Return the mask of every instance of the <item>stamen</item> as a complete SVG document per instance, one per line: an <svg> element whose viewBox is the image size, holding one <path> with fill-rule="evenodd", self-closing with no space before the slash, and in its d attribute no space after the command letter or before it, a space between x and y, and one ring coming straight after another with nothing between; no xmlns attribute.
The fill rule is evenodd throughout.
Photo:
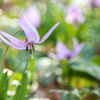
<svg viewBox="0 0 100 100"><path fill-rule="evenodd" d="M32 50L30 48L30 54L32 54Z"/></svg>
<svg viewBox="0 0 100 100"><path fill-rule="evenodd" d="M25 42L25 43L29 41L28 40L26 37Z"/></svg>
<svg viewBox="0 0 100 100"><path fill-rule="evenodd" d="M33 55L31 48L30 50L31 58L34 58Z"/></svg>
<svg viewBox="0 0 100 100"><path fill-rule="evenodd" d="M26 48L26 51L28 51L28 45Z"/></svg>
<svg viewBox="0 0 100 100"><path fill-rule="evenodd" d="M33 50L35 53L34 47L32 44Z"/></svg>

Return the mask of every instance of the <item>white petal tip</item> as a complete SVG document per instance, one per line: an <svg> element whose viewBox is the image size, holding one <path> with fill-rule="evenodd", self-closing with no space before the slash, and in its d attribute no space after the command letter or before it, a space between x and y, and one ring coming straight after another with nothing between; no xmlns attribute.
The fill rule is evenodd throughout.
<svg viewBox="0 0 100 100"><path fill-rule="evenodd" d="M24 17L27 17L25 16L27 15L23 14Z"/></svg>
<svg viewBox="0 0 100 100"><path fill-rule="evenodd" d="M24 17L27 17L26 14L23 14Z"/></svg>
<svg viewBox="0 0 100 100"><path fill-rule="evenodd" d="M60 20L58 23L60 24Z"/></svg>
<svg viewBox="0 0 100 100"><path fill-rule="evenodd" d="M60 20L57 24L59 25L60 24Z"/></svg>
<svg viewBox="0 0 100 100"><path fill-rule="evenodd" d="M31 59L34 59L33 54L31 54Z"/></svg>
<svg viewBox="0 0 100 100"><path fill-rule="evenodd" d="M34 57L31 57L31 59L34 59Z"/></svg>
<svg viewBox="0 0 100 100"><path fill-rule="evenodd" d="M19 20L15 18L14 18L17 22Z"/></svg>

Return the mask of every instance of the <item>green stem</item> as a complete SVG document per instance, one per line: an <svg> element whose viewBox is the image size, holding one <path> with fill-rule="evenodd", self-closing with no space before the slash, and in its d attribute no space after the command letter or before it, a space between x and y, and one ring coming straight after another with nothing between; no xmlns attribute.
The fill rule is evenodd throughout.
<svg viewBox="0 0 100 100"><path fill-rule="evenodd" d="M71 83L72 75L72 71L70 67L71 66L67 66L69 67L69 75L68 73L69 80L69 84L68 85L70 91L71 89Z"/></svg>
<svg viewBox="0 0 100 100"><path fill-rule="evenodd" d="M81 96L80 100L84 100L84 98L85 97Z"/></svg>
<svg viewBox="0 0 100 100"><path fill-rule="evenodd" d="M0 67L0 71L1 73L2 66L7 52L9 47L9 45L7 45L7 47L2 60ZM14 36L19 32L23 31L24 30L20 30L16 32L13 36Z"/></svg>

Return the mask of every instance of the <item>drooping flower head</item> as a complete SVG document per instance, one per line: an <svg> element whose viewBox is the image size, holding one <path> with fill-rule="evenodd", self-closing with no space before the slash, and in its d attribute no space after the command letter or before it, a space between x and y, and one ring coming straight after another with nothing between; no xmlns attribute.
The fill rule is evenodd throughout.
<svg viewBox="0 0 100 100"><path fill-rule="evenodd" d="M32 47L34 51L34 44L39 44L45 41L50 35L53 31L60 23L61 22L59 22L52 27L45 35L40 41L40 37L39 34L37 30L32 23L29 18L25 15L24 16L26 20L27 24L27 25L20 21L21 20L15 19L19 24L23 30L26 36L26 38L25 42L22 41L14 37L9 34L2 31L0 33L0 37L6 44L19 50L26 50L24 49L28 50L29 48L31 56L33 59L32 49ZM4 38L6 38L10 41L8 41Z"/></svg>
<svg viewBox="0 0 100 100"><path fill-rule="evenodd" d="M92 2L92 6L96 7L100 7L100 0L93 0Z"/></svg>
<svg viewBox="0 0 100 100"><path fill-rule="evenodd" d="M74 50L72 51L71 51L60 41L57 42L56 49L56 54L52 53L47 54L50 55L48 56L55 59L62 60L66 58L69 59L76 57L81 51L84 45L84 43L82 42L79 44L76 38L73 39L74 46Z"/></svg>
<svg viewBox="0 0 100 100"><path fill-rule="evenodd" d="M80 8L74 4L71 4L67 6L65 10L65 21L68 23L83 23L85 21L85 17L84 17L82 12Z"/></svg>
<svg viewBox="0 0 100 100"><path fill-rule="evenodd" d="M31 21L36 28L38 28L40 26L41 20L41 16L39 11L37 7L36 6L32 6L28 8L24 13L26 16L27 14L27 16ZM25 20L24 16L20 16L22 17L20 18L23 23L27 24L26 19Z"/></svg>

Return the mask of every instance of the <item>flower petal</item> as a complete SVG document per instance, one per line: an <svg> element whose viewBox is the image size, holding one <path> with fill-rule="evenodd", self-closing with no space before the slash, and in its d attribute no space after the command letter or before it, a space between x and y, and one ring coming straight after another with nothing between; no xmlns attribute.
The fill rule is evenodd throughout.
<svg viewBox="0 0 100 100"><path fill-rule="evenodd" d="M73 39L74 49L75 50L79 44L77 38L74 37Z"/></svg>
<svg viewBox="0 0 100 100"><path fill-rule="evenodd" d="M18 19L14 19L17 21L24 31L26 36L28 40L28 42L34 42L36 39L35 33L26 25L19 20Z"/></svg>
<svg viewBox="0 0 100 100"><path fill-rule="evenodd" d="M56 46L56 50L57 54L62 55L67 57L70 53L71 51L66 47L68 46L66 46L60 41L58 41Z"/></svg>
<svg viewBox="0 0 100 100"><path fill-rule="evenodd" d="M0 33L5 37L13 44L17 46L25 46L27 44L22 41L14 37L9 34L2 31Z"/></svg>
<svg viewBox="0 0 100 100"><path fill-rule="evenodd" d="M62 60L66 58L66 56L64 55L59 54L61 55L57 54L55 54L50 52L49 54L48 52L48 56L54 59Z"/></svg>
<svg viewBox="0 0 100 100"><path fill-rule="evenodd" d="M58 23L53 26L45 35L38 43L41 43L45 41L50 35L53 31L60 23L59 21Z"/></svg>
<svg viewBox="0 0 100 100"><path fill-rule="evenodd" d="M81 51L85 44L84 44L82 41L79 45L77 39L75 38L73 39L74 45L74 51L72 52L70 57L72 58L78 55Z"/></svg>
<svg viewBox="0 0 100 100"><path fill-rule="evenodd" d="M50 52L49 54L48 52L48 56L55 59L58 59L58 55Z"/></svg>
<svg viewBox="0 0 100 100"><path fill-rule="evenodd" d="M35 28L33 24L30 20L25 14L24 16L27 22L29 28L33 31L36 36L36 38L35 42L38 42L40 39L39 33L38 32L36 28Z"/></svg>
<svg viewBox="0 0 100 100"><path fill-rule="evenodd" d="M0 38L8 45L19 50L23 50L27 48L25 46L19 47L13 45L5 39L0 35Z"/></svg>

